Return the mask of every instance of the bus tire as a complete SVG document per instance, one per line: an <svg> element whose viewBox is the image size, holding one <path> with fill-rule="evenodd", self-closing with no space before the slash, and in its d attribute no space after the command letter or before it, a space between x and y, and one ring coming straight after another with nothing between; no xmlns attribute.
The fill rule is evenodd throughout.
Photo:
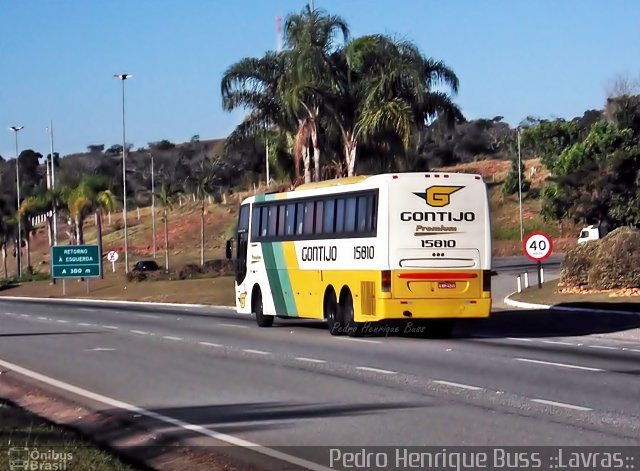
<svg viewBox="0 0 640 471"><path fill-rule="evenodd" d="M325 294L323 306L324 316L327 322L329 333L334 336L344 335L344 327L340 310L336 297L335 291L330 287Z"/></svg>
<svg viewBox="0 0 640 471"><path fill-rule="evenodd" d="M261 292L259 288L255 288L252 303L252 311L255 315L256 321L259 327L269 327L273 326L274 316L264 315L263 310L263 304Z"/></svg>
<svg viewBox="0 0 640 471"><path fill-rule="evenodd" d="M342 297L340 309L343 319L344 329L349 337L358 337L362 335L362 323L355 322L354 317L353 297L350 290L346 289Z"/></svg>

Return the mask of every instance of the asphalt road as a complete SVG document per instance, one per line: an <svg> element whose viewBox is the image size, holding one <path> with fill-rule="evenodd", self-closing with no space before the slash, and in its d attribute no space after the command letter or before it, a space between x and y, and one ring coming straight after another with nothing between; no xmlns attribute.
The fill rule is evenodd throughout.
<svg viewBox="0 0 640 471"><path fill-rule="evenodd" d="M314 445L338 446L569 445L640 445L640 344L597 337L590 334L640 326L640 317L537 311L496 311L490 320L461 322L451 339L427 339L401 333L355 339L330 337L320 322L278 320L273 328L259 329L251 318L223 310L20 302L0 300L0 369L12 369L12 364L46 377L48 384L118 415L135 416L150 423L163 422L162 428L173 430L173 439L180 442L254 444L285 451L287 460L323 461L327 454L320 448L285 448Z"/></svg>

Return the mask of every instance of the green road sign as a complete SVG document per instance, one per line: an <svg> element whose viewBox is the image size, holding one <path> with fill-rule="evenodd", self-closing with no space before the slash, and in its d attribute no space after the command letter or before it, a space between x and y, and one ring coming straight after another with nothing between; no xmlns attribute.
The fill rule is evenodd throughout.
<svg viewBox="0 0 640 471"><path fill-rule="evenodd" d="M59 278L99 277L101 272L101 261L99 247L96 245L78 245L72 246L53 246L51 254L52 266L52 278Z"/></svg>

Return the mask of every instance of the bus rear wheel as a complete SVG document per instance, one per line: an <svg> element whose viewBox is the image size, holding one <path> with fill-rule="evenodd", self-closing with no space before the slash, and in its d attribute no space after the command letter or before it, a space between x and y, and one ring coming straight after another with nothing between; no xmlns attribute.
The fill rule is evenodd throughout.
<svg viewBox="0 0 640 471"><path fill-rule="evenodd" d="M262 296L259 289L255 292L252 306L252 310L255 315L256 320L259 327L270 327L273 325L274 317L269 315L264 315L263 310L263 305Z"/></svg>
<svg viewBox="0 0 640 471"><path fill-rule="evenodd" d="M344 327L340 310L335 293L331 288L325 295L323 310L324 308L324 316L327 322L328 329L330 334L335 336L344 335Z"/></svg>
<svg viewBox="0 0 640 471"><path fill-rule="evenodd" d="M363 324L354 321L354 313L353 300L351 292L347 290L343 296L340 308L343 318L344 328L348 336L353 337L358 337L362 335L362 330Z"/></svg>

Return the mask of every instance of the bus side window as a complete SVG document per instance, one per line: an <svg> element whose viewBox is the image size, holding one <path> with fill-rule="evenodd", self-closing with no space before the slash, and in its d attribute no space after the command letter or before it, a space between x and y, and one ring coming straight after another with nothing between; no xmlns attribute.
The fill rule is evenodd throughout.
<svg viewBox="0 0 640 471"><path fill-rule="evenodd" d="M324 201L316 201L315 206L315 215L314 234L322 234L323 219L324 209Z"/></svg>
<svg viewBox="0 0 640 471"><path fill-rule="evenodd" d="M369 203L369 211L370 225L367 229L367 231L370 231L376 234L377 230L377 194L373 194L369 196L370 205Z"/></svg>
<svg viewBox="0 0 640 471"><path fill-rule="evenodd" d="M254 206L253 209L252 216L251 237L254 241L258 239L260 233L259 229L260 225L260 218L261 212L259 207Z"/></svg>
<svg viewBox="0 0 640 471"><path fill-rule="evenodd" d="M334 230L335 217L335 213L336 199L331 199L324 202L324 206L323 225L322 230L323 234L333 234Z"/></svg>
<svg viewBox="0 0 640 471"><path fill-rule="evenodd" d="M357 215L358 219L357 230L358 233L364 233L368 231L367 223L369 218L369 213L367 210L367 196L360 196L357 200Z"/></svg>
<svg viewBox="0 0 640 471"><path fill-rule="evenodd" d="M306 201L304 209L304 219L303 234L308 235L313 234L314 214L314 201Z"/></svg>
<svg viewBox="0 0 640 471"><path fill-rule="evenodd" d="M286 236L290 236L294 235L295 231L295 204L286 204L286 223L285 232Z"/></svg>
<svg viewBox="0 0 640 471"><path fill-rule="evenodd" d="M276 237L277 221L277 208L274 204L268 207L268 231L267 235L270 237Z"/></svg>
<svg viewBox="0 0 640 471"><path fill-rule="evenodd" d="M261 209L261 216L260 233L260 237L266 237L267 235L268 221L268 212L269 208L266 206L262 206Z"/></svg>
<svg viewBox="0 0 640 471"><path fill-rule="evenodd" d="M345 232L350 233L355 232L356 222L356 201L357 201L355 197L349 197L346 201L346 209L345 228Z"/></svg>
<svg viewBox="0 0 640 471"><path fill-rule="evenodd" d="M278 206L278 221L277 236L282 238L285 234L285 206L286 205L282 204Z"/></svg>
<svg viewBox="0 0 640 471"><path fill-rule="evenodd" d="M336 206L336 215L335 234L342 234L344 231L344 226L345 204L345 199L338 199Z"/></svg>
<svg viewBox="0 0 640 471"><path fill-rule="evenodd" d="M303 234L304 208L304 203L297 203L296 208L296 229L295 234L299 235Z"/></svg>

